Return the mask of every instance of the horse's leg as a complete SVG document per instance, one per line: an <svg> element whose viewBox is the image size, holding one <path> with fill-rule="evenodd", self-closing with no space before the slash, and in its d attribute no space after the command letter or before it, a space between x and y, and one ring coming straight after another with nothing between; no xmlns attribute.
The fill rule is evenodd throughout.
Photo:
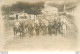
<svg viewBox="0 0 80 54"><path fill-rule="evenodd" d="M64 35L66 38L66 29L64 29Z"/></svg>
<svg viewBox="0 0 80 54"><path fill-rule="evenodd" d="M58 26L57 31L59 33L60 33L59 28Z"/></svg>
<svg viewBox="0 0 80 54"><path fill-rule="evenodd" d="M25 33L28 33L28 29L26 27Z"/></svg>
<svg viewBox="0 0 80 54"><path fill-rule="evenodd" d="M46 35L46 28L44 28L44 35Z"/></svg>
<svg viewBox="0 0 80 54"><path fill-rule="evenodd" d="M51 29L49 27L48 32L51 37Z"/></svg>
<svg viewBox="0 0 80 54"><path fill-rule="evenodd" d="M62 31L64 37L64 28Z"/></svg>
<svg viewBox="0 0 80 54"><path fill-rule="evenodd" d="M37 37L37 30L35 28L36 34Z"/></svg>
<svg viewBox="0 0 80 54"><path fill-rule="evenodd" d="M48 33L50 36L50 29L48 27Z"/></svg>
<svg viewBox="0 0 80 54"><path fill-rule="evenodd" d="M28 33L28 28L26 28L25 33Z"/></svg>
<svg viewBox="0 0 80 54"><path fill-rule="evenodd" d="M36 30L36 35L39 35L39 30Z"/></svg>
<svg viewBox="0 0 80 54"><path fill-rule="evenodd" d="M30 34L32 37L33 35L33 31L31 29Z"/></svg>
<svg viewBox="0 0 80 54"><path fill-rule="evenodd" d="M45 36L46 34L46 28L44 34Z"/></svg>
<svg viewBox="0 0 80 54"><path fill-rule="evenodd" d="M32 35L32 31L30 29L30 35Z"/></svg>
<svg viewBox="0 0 80 54"><path fill-rule="evenodd" d="M16 30L15 32L14 30L14 36L18 35L17 34Z"/></svg>
<svg viewBox="0 0 80 54"><path fill-rule="evenodd" d="M43 26L43 36L45 34L45 30Z"/></svg>
<svg viewBox="0 0 80 54"><path fill-rule="evenodd" d="M59 33L61 34L61 26L59 29Z"/></svg>
<svg viewBox="0 0 80 54"><path fill-rule="evenodd" d="M22 33L23 36L25 34L25 30L23 30Z"/></svg>
<svg viewBox="0 0 80 54"><path fill-rule="evenodd" d="M39 30L37 31L38 33L39 36Z"/></svg>
<svg viewBox="0 0 80 54"><path fill-rule="evenodd" d="M33 37L33 31L32 29L31 34Z"/></svg>
<svg viewBox="0 0 80 54"><path fill-rule="evenodd" d="M19 32L15 31L15 35L17 35L17 33Z"/></svg>
<svg viewBox="0 0 80 54"><path fill-rule="evenodd" d="M23 29L22 34L22 36L25 35L25 31Z"/></svg>
<svg viewBox="0 0 80 54"><path fill-rule="evenodd" d="M47 36L47 32L48 30L46 26L46 28L46 34Z"/></svg>
<svg viewBox="0 0 80 54"><path fill-rule="evenodd" d="M54 34L56 34L56 29L54 25L53 30Z"/></svg>
<svg viewBox="0 0 80 54"><path fill-rule="evenodd" d="M21 38L22 34L20 31L20 36Z"/></svg>
<svg viewBox="0 0 80 54"><path fill-rule="evenodd" d="M38 35L38 31L36 29L36 37Z"/></svg>
<svg viewBox="0 0 80 54"><path fill-rule="evenodd" d="M57 35L57 28L55 28L55 35Z"/></svg>
<svg viewBox="0 0 80 54"><path fill-rule="evenodd" d="M14 31L14 36L15 34L15 29Z"/></svg>
<svg viewBox="0 0 80 54"><path fill-rule="evenodd" d="M17 35L17 31L15 29L14 34L15 35Z"/></svg>
<svg viewBox="0 0 80 54"><path fill-rule="evenodd" d="M43 28L43 36L44 34L44 26Z"/></svg>
<svg viewBox="0 0 80 54"><path fill-rule="evenodd" d="M16 31L14 27L13 29L14 33L14 35L16 35Z"/></svg>
<svg viewBox="0 0 80 54"><path fill-rule="evenodd" d="M50 29L50 33L52 37L52 29Z"/></svg>

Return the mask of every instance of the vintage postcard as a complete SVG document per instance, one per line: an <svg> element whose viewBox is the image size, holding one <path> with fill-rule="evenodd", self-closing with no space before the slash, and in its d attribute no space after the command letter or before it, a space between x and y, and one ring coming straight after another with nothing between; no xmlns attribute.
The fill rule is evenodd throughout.
<svg viewBox="0 0 80 54"><path fill-rule="evenodd" d="M65 50L70 51L79 51L80 49L80 41L79 43L80 39L80 1L78 0L1 0L0 3L0 50L3 51L67 51Z"/></svg>

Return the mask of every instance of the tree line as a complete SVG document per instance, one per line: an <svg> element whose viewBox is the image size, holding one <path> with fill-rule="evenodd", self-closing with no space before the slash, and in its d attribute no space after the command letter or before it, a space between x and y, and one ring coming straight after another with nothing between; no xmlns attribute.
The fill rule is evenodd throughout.
<svg viewBox="0 0 80 54"><path fill-rule="evenodd" d="M9 17L9 14L14 12L21 13L19 12L24 11L26 13L36 15L43 13L41 11L44 7L44 2L31 3L25 2L18 2L15 4L13 4L9 6L10 5L3 5L1 9L3 13L1 14L5 15L6 18L6 16Z"/></svg>

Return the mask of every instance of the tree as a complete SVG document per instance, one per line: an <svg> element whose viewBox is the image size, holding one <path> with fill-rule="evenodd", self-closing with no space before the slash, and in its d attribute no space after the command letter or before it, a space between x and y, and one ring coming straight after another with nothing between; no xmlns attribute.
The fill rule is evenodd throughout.
<svg viewBox="0 0 80 54"><path fill-rule="evenodd" d="M56 3L50 3L48 4L54 7L58 8L59 12L63 12L64 11L64 7L65 5L65 10L68 11L74 10L75 9L77 5L75 5L79 2L66 2L58 4Z"/></svg>
<svg viewBox="0 0 80 54"><path fill-rule="evenodd" d="M36 15L41 14L42 7L43 9L44 7L44 2L31 3L25 2L18 2L15 4L10 5L12 6L9 6L5 7L7 6L2 6L2 11L6 13L7 14L9 14L11 12L18 12L18 13L22 11L26 12L24 13L32 14L38 16Z"/></svg>
<svg viewBox="0 0 80 54"><path fill-rule="evenodd" d="M43 13L41 11L44 7L44 3L38 2L40 3L35 3L31 4L30 9L30 11L28 11L28 14L31 14L35 16L36 14L36 16Z"/></svg>
<svg viewBox="0 0 80 54"><path fill-rule="evenodd" d="M5 15L5 18L9 17L10 7L11 6L7 6L3 5L1 9L2 10L2 14Z"/></svg>

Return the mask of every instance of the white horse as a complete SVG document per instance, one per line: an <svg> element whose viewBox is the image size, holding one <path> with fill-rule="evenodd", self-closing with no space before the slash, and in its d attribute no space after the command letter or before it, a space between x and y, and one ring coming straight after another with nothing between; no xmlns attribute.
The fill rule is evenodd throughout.
<svg viewBox="0 0 80 54"><path fill-rule="evenodd" d="M67 29L67 23L66 16L62 16L61 23L62 27L61 25L62 29L62 32L65 37L66 37Z"/></svg>
<svg viewBox="0 0 80 54"><path fill-rule="evenodd" d="M14 26L17 28L20 26L20 22L18 21L16 21Z"/></svg>

